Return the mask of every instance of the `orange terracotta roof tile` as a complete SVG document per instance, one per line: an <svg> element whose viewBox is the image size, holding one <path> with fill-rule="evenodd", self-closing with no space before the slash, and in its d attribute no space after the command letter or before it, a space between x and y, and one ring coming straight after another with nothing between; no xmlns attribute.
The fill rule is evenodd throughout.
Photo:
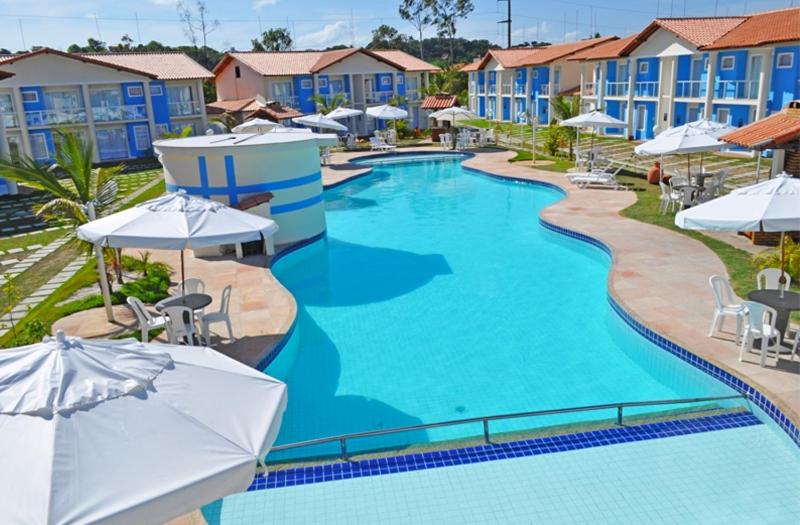
<svg viewBox="0 0 800 525"><path fill-rule="evenodd" d="M359 52L359 48L348 48L346 49L334 50L322 52L317 62L311 68L310 72L317 72Z"/></svg>
<svg viewBox="0 0 800 525"><path fill-rule="evenodd" d="M181 52L135 52L131 53L86 53L81 55L113 66L122 67L144 72L162 80L181 80L200 79L205 80L215 78L211 72L187 55Z"/></svg>
<svg viewBox="0 0 800 525"><path fill-rule="evenodd" d="M750 149L769 149L782 146L793 141L800 141L800 102L793 102L797 107L787 107L780 112L740 128L721 137L723 141Z"/></svg>
<svg viewBox="0 0 800 525"><path fill-rule="evenodd" d="M636 35L630 35L625 37L616 39L581 51L569 57L568 60L574 61L585 60L597 60L618 58L622 49L630 43Z"/></svg>
<svg viewBox="0 0 800 525"><path fill-rule="evenodd" d="M742 23L709 45L705 46L705 49L722 49L738 47L750 47L774 43L800 40L800 7L751 15Z"/></svg>
<svg viewBox="0 0 800 525"><path fill-rule="evenodd" d="M82 62L127 72L152 78L156 78L156 76L147 72L122 65L113 64L99 60L91 56L86 56L79 54L69 53L45 47L31 52L9 55L0 60L0 65L5 64L10 64L44 54L48 54L62 57Z"/></svg>
<svg viewBox="0 0 800 525"><path fill-rule="evenodd" d="M245 110L245 108L254 102L254 98L248 98L246 99L242 99L219 101L210 102L205 105L207 109L214 113L231 112L237 112Z"/></svg>
<svg viewBox="0 0 800 525"><path fill-rule="evenodd" d="M405 52L401 50L373 50L373 53L383 57L400 66L406 71L411 72L434 72L442 70L434 65Z"/></svg>
<svg viewBox="0 0 800 525"><path fill-rule="evenodd" d="M462 72L469 72L476 71L480 69L480 65L482 61L481 59L478 59L461 67L460 70Z"/></svg>
<svg viewBox="0 0 800 525"><path fill-rule="evenodd" d="M436 95L428 96L423 101L420 107L421 109L434 110L446 109L451 107L460 106L457 97L453 95L438 94Z"/></svg>
<svg viewBox="0 0 800 525"><path fill-rule="evenodd" d="M547 64L556 60L568 57L573 54L618 38L613 36L609 36L568 43L528 48L494 49L488 50L475 69L483 69L493 57L504 69Z"/></svg>
<svg viewBox="0 0 800 525"><path fill-rule="evenodd" d="M632 39L620 52L620 56L626 56L642 44L659 29L664 29L686 40L698 48L712 43L745 21L747 17L698 17L696 18L663 18L653 20L646 28L636 35Z"/></svg>
<svg viewBox="0 0 800 525"><path fill-rule="evenodd" d="M258 73L264 76L285 76L309 74L314 66L320 59L323 53L319 51L302 51L298 52L236 52L228 53L213 70L216 75L232 58L240 61Z"/></svg>

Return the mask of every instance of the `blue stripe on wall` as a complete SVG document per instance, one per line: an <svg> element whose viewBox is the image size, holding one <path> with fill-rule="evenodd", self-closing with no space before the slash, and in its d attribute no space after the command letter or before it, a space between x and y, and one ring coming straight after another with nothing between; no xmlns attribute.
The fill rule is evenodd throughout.
<svg viewBox="0 0 800 525"><path fill-rule="evenodd" d="M238 193L236 183L234 160L233 155L227 155L224 157L225 171L229 192L229 204L234 205L238 204Z"/></svg>
<svg viewBox="0 0 800 525"><path fill-rule="evenodd" d="M207 165L205 156L201 155L202 156L198 156L198 166L200 182L200 186L203 191L201 193L203 197L207 199L210 198L210 194L209 190Z"/></svg>
<svg viewBox="0 0 800 525"><path fill-rule="evenodd" d="M271 206L270 211L272 216L290 212L295 211L309 207L321 202L322 202L323 198L322 194L320 194L310 198L295 202L279 205Z"/></svg>

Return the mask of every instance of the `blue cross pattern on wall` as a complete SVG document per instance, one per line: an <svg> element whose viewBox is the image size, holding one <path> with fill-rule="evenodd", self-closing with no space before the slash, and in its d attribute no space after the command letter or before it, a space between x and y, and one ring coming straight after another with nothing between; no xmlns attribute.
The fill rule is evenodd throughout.
<svg viewBox="0 0 800 525"><path fill-rule="evenodd" d="M171 184L167 184L167 190L173 192L181 189L192 195L197 195L207 199L219 195L226 195L230 206L236 205L240 201L239 195L266 192L296 187L321 181L321 170L309 175L284 180L245 185L237 185L234 158L231 154L224 156L224 163L226 182L226 186L210 186L209 182L207 162L204 154L197 157L200 186L190 186ZM293 211L314 205L322 201L322 192L312 197L295 202L271 206L271 214L278 214Z"/></svg>

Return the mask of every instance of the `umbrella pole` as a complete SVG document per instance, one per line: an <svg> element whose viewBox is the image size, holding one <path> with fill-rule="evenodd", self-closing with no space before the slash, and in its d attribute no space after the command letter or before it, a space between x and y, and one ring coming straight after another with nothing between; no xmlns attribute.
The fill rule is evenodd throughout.
<svg viewBox="0 0 800 525"><path fill-rule="evenodd" d="M783 298L786 285L785 266L785 232L781 232L780 246L781 256L781 274L779 280L780 293L780 297Z"/></svg>
<svg viewBox="0 0 800 525"><path fill-rule="evenodd" d="M115 322L111 300L110 291L102 246L99 244L94 244L94 248L97 265L102 296L103 296L104 307L108 322ZM90 202L87 206L87 218L91 221L96 220L96 215L94 203Z"/></svg>
<svg viewBox="0 0 800 525"><path fill-rule="evenodd" d="M756 172L755 183L758 183L760 178L760 170L761 156L761 152L759 151L758 153L756 167Z"/></svg>
<svg viewBox="0 0 800 525"><path fill-rule="evenodd" d="M184 253L184 252L183 248L180 253L181 276L181 286L182 296L185 295L185 289L184 285L185 277Z"/></svg>

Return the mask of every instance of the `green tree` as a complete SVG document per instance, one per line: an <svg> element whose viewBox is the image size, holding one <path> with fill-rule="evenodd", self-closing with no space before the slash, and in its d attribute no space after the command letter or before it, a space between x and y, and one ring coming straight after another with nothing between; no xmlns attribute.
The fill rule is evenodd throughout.
<svg viewBox="0 0 800 525"><path fill-rule="evenodd" d="M208 59L208 48L207 43L208 35L219 28L220 24L219 20L211 19L206 2L202 0L196 0L194 4L194 10L188 5L183 2L176 3L180 21L184 24L184 33L196 50L201 41L203 46L200 49L204 59L201 63L207 67Z"/></svg>
<svg viewBox="0 0 800 525"><path fill-rule="evenodd" d="M326 114L339 107L346 105L348 101L344 93L337 93L329 98L323 95L317 95L310 97L310 100L316 103L317 111Z"/></svg>
<svg viewBox="0 0 800 525"><path fill-rule="evenodd" d="M94 146L91 141L84 142L78 134L64 130L56 130L55 166L47 166L26 155L21 155L14 161L0 158L0 176L50 193L53 198L37 209L36 215L45 218L56 218L69 221L76 225L88 222L87 207L89 203L93 203L98 213L115 199L118 188L115 178L124 168L123 164L112 167L93 168ZM67 176L62 179L61 173Z"/></svg>
<svg viewBox="0 0 800 525"><path fill-rule="evenodd" d="M262 52L266 51L271 52L278 52L291 50L293 47L293 41L287 28L274 28L262 33L260 39L251 39L252 50Z"/></svg>
<svg viewBox="0 0 800 525"><path fill-rule="evenodd" d="M417 30L419 37L419 58L424 59L423 36L424 29L432 24L433 20L433 13L432 8L433 0L401 0L399 8L399 13L402 19L410 23Z"/></svg>
<svg viewBox="0 0 800 525"><path fill-rule="evenodd" d="M436 25L440 36L446 38L449 43L449 64L454 63L454 41L456 33L456 24L458 20L464 18L475 9L472 0L433 0L432 7L432 11L436 20Z"/></svg>
<svg viewBox="0 0 800 525"><path fill-rule="evenodd" d="M562 95L557 95L549 100L557 121L562 121L580 115L580 98L577 96L571 96L567 97ZM571 127L559 126L567 139L569 147L569 158L571 159L573 155L573 146L577 133L577 128Z"/></svg>
<svg viewBox="0 0 800 525"><path fill-rule="evenodd" d="M9 274L4 274L4 284L3 282L1 289L3 293L3 301L0 302L3 306L2 310L0 310L0 316L8 315L14 344L17 344L16 339L17 341L16 325L12 311L17 303L21 300L21 297L14 280Z"/></svg>
<svg viewBox="0 0 800 525"><path fill-rule="evenodd" d="M395 27L384 24L372 31L372 39L367 45L367 49L404 49L408 47L409 37L400 33Z"/></svg>

